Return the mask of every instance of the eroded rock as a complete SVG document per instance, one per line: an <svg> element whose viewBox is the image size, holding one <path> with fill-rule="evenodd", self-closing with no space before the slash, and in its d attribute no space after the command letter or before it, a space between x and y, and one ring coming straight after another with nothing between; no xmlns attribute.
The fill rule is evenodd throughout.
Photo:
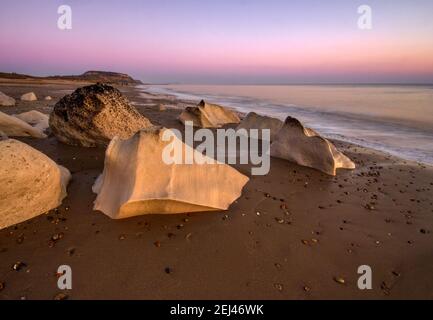
<svg viewBox="0 0 433 320"><path fill-rule="evenodd" d="M2 92L0 92L0 106L14 106L16 102L15 99L9 96L8 96Z"/></svg>
<svg viewBox="0 0 433 320"><path fill-rule="evenodd" d="M185 124L186 121L191 121L195 127L206 128L218 128L226 124L237 124L241 122L237 114L233 111L229 109L215 104L211 104L206 102L202 100L196 107L186 107L179 117L180 121Z"/></svg>
<svg viewBox="0 0 433 320"><path fill-rule="evenodd" d="M33 92L28 92L30 93L26 93L22 95L20 99L23 101L36 101L37 99L37 97L35 93Z"/></svg>
<svg viewBox="0 0 433 320"><path fill-rule="evenodd" d="M28 123L22 120L17 117L8 115L4 113L0 112L0 133L3 133L3 135L11 137L18 136L24 137L45 138L47 137L41 129L40 127L34 127Z"/></svg>
<svg viewBox="0 0 433 320"><path fill-rule="evenodd" d="M80 88L71 94L64 97L54 105L54 109L50 116L49 123L53 133L59 141L67 144L88 147L103 146L107 145L112 138L117 136L123 139L127 139L141 129L152 126L151 122L137 111L120 91L111 86L97 83L97 84Z"/></svg>
<svg viewBox="0 0 433 320"><path fill-rule="evenodd" d="M98 194L95 202L94 209L99 210L114 219L127 218L133 216L145 214L171 214L180 213L225 210L241 195L242 189L249 179L230 166L220 163L203 155L190 147L174 136L168 141L164 141L163 137L172 133L169 129L154 127L137 132L134 136L127 140L114 138L107 147L103 174L98 178L93 187L93 191ZM186 152L190 152L199 161L194 164L167 164L163 159L163 155L170 143L174 149L180 148Z"/></svg>
<svg viewBox="0 0 433 320"><path fill-rule="evenodd" d="M248 129L246 130L255 129L259 130L259 137L262 137L260 131L264 129L270 129L270 141L274 140L277 134L284 124L281 120L267 116L260 115L254 112L249 112L239 125L236 130L243 129Z"/></svg>
<svg viewBox="0 0 433 320"><path fill-rule="evenodd" d="M43 132L44 131L48 129L49 125L49 116L40 112L35 110L31 110L31 111L13 115L15 117L25 122L35 128L38 129Z"/></svg>
<svg viewBox="0 0 433 320"><path fill-rule="evenodd" d="M330 175L336 175L336 169L340 168L351 169L355 169L355 164L346 156L337 149L331 142L321 136L313 130L305 127L296 119L291 117L287 117L282 128L276 136L275 141L271 144L271 148L270 152L271 156L288 160L303 166L314 168Z"/></svg>
<svg viewBox="0 0 433 320"><path fill-rule="evenodd" d="M42 153L26 144L13 139L0 140L0 229L22 222L44 213L59 206L66 195L66 187L70 178L70 172L65 168L58 165L48 157Z"/></svg>

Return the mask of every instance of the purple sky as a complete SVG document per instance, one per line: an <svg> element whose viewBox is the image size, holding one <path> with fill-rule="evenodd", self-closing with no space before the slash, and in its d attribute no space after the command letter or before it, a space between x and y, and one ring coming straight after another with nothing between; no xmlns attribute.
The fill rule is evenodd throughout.
<svg viewBox="0 0 433 320"><path fill-rule="evenodd" d="M344 0L246 1L228 0L210 1L156 0L149 1L43 0L2 0L0 15L0 71L25 73L37 75L78 74L90 69L124 72L147 82L226 83L281 83L362 82L433 83L433 0ZM369 4L373 10L373 29L368 32L357 29L357 7L362 4ZM72 30L62 31L57 28L57 8L64 3L72 7Z"/></svg>

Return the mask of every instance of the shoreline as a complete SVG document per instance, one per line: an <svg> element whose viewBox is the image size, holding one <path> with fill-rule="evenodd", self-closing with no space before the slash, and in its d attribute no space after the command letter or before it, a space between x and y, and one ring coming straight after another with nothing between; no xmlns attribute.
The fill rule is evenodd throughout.
<svg viewBox="0 0 433 320"><path fill-rule="evenodd" d="M238 199L227 211L173 215L150 215L121 220L113 220L92 209L95 196L90 187L103 168L104 150L100 148L83 148L64 145L51 136L46 139L15 138L41 151L71 171L72 178L67 197L59 208L17 225L0 230L0 280L6 285L0 292L0 299L51 299L58 293L56 271L61 264L71 265L73 275L73 289L65 292L70 299L335 299L433 299L433 276L430 271L433 260L433 168L353 144L333 140L337 147L356 162L358 168L353 171L340 170L335 178L280 159L271 158L271 172L266 176L250 176L250 165L232 166L251 179ZM1 111L9 114L36 109L47 113L64 93L73 90L79 84L43 85L15 84L11 85L0 84L0 91L17 98L24 92L33 91L39 96L52 95L53 101L18 102L16 107L1 107ZM182 124L176 119L182 109L169 108L159 112L158 104L173 104L170 99L142 97L136 87L117 87L132 101L137 101L136 108L155 124L182 130ZM370 265L373 271L373 290L360 291L357 286L357 268L362 265ZM10 267L19 260L27 265L16 272ZM62 231L63 238L50 247L50 239ZM179 108L187 104L179 101Z"/></svg>
<svg viewBox="0 0 433 320"><path fill-rule="evenodd" d="M397 115L402 112L402 108L397 105L397 114L391 113L391 108L372 108L369 104L376 105L381 101L377 98L372 98L361 103L360 93L367 94L363 88L353 89L356 102L351 108L342 108L345 104L352 105L346 88L337 87L335 100L343 99L331 108L330 95L322 86L301 86L300 89L306 96L311 95L315 98L301 98L302 94L296 93L293 86L287 93L287 98L283 93L283 88L270 86L266 87L255 86L257 91L240 86L229 87L224 85L218 86L202 86L198 85L165 87L148 85L137 87L139 89L183 99L196 99L204 98L211 102L231 107L239 112L246 112L253 111L283 120L289 114L299 119L305 124L319 132L327 138L336 138L341 140L388 153L405 159L433 165L433 131L431 130L433 118L428 118L415 120L413 112L406 111L409 118ZM384 106L389 106L393 99L406 99L403 104L417 104L406 91L393 94L388 93L393 88L381 89L373 88L368 90L374 96L379 94L389 98L383 100ZM324 108L318 106L317 96L322 94L326 96ZM274 92L280 95L273 100L269 95ZM374 115L375 109L381 109L382 115ZM353 108L359 108L363 112L349 112ZM427 98L423 98L422 106L426 104ZM295 100L287 99L293 95ZM310 99L310 105L306 104ZM317 104L315 108L314 100Z"/></svg>

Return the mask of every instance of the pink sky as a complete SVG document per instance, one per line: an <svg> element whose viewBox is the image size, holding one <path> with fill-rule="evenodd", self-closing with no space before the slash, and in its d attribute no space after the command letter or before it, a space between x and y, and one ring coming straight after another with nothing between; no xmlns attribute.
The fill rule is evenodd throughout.
<svg viewBox="0 0 433 320"><path fill-rule="evenodd" d="M431 1L398 1L388 2L372 1L374 28L368 32L356 28L357 16L357 1L331 1L325 6L316 0L287 2L271 1L266 5L253 2L245 4L236 1L202 5L195 1L118 1L94 2L72 1L73 29L68 31L56 29L58 1L39 2L29 0L18 3L7 0L0 15L0 31L2 46L0 53L0 71L36 74L77 74L89 69L98 69L125 72L143 80L153 82L229 82L262 83L301 82L433 82L433 6ZM312 4L321 5L321 10L309 10Z"/></svg>

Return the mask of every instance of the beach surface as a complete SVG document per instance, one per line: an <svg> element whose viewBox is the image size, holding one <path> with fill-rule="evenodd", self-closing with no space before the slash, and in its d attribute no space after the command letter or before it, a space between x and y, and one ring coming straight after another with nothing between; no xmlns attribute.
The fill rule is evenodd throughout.
<svg viewBox="0 0 433 320"><path fill-rule="evenodd" d="M62 292L70 299L407 299L433 299L433 168L345 142L335 141L336 146L356 163L357 170L342 170L334 177L279 159L271 159L271 170L267 176L250 176L250 165L233 165L250 179L240 197L228 211L172 215L148 215L122 220L112 220L100 212L91 210L96 196L90 189L104 166L104 150L100 148L83 148L64 145L51 135L46 139L15 138L32 146L72 172L72 180L68 187L68 196L59 208L15 226L0 230L0 299L52 299ZM1 107L1 111L10 114L33 110L49 113L58 99L85 83L68 82L14 81L1 80L0 91L17 99L16 107ZM177 117L188 103L165 95L145 94L133 87L118 87L144 116L154 123L170 128L183 128ZM69 265L72 269L73 289L62 291L57 288L57 270L60 265ZM368 265L372 268L373 290L358 289L358 267ZM30 90L40 98L35 102L20 101L19 97ZM159 111L160 103L168 107L165 111ZM53 97L52 101L43 101L45 95ZM12 268L20 261L19 271Z"/></svg>

